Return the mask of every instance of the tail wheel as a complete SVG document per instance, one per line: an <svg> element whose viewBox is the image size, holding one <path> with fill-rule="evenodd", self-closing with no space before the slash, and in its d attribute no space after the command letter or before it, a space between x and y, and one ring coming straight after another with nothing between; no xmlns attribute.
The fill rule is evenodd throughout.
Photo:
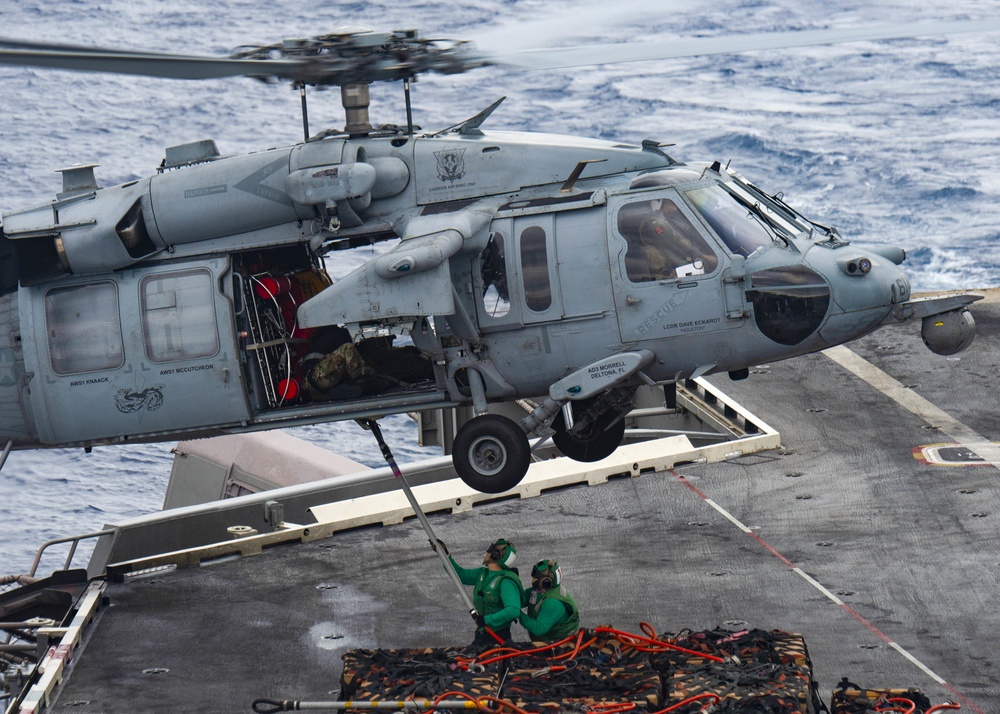
<svg viewBox="0 0 1000 714"><path fill-rule="evenodd" d="M624 417L611 424L618 416L612 409L597 416L593 423L580 434L571 434L567 431L562 411L558 413L552 423L552 428L555 432L552 438L555 445L562 454L573 460L583 462L595 462L610 456L623 441L625 430L625 422ZM588 402L582 401L581 406L586 407Z"/></svg>
<svg viewBox="0 0 1000 714"><path fill-rule="evenodd" d="M526 436L520 426L510 419L499 415L489 414L475 417L460 428L454 440L452 458L455 469L461 479L472 488L485 493L500 493L515 487L526 474L530 461L530 447Z"/></svg>

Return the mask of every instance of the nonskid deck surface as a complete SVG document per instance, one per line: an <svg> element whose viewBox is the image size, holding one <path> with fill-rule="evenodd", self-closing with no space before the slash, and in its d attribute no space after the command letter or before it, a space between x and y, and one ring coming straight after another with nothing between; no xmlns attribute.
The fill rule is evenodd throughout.
<svg viewBox="0 0 1000 714"><path fill-rule="evenodd" d="M524 573L540 558L558 559L587 627L606 624L633 631L646 621L662 633L741 620L755 627L803 634L825 699L843 676L867 688L919 688L935 703L956 700L966 712L992 712L1000 699L993 636L1000 628L997 545L1000 526L996 457L988 444L1000 438L994 393L1000 342L1000 308L992 301L976 304L979 334L972 348L953 359L931 355L910 328L887 328L842 350L757 368L745 383L712 380L782 434L784 449L670 471L476 507L472 512L430 515L431 524L463 565L476 564L489 542L501 536L515 541ZM319 542L276 548L262 554L108 585L109 602L51 710L61 712L246 711L255 698L327 701L336 697L343 652L359 648L397 649L462 645L471 640L472 624L415 519L400 525L356 529ZM955 442L980 465L949 466L924 463L922 447Z"/></svg>

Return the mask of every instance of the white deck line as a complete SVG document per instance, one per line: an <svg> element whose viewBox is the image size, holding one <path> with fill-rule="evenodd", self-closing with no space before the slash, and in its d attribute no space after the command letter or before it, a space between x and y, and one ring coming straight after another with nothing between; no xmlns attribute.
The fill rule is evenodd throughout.
<svg viewBox="0 0 1000 714"><path fill-rule="evenodd" d="M842 345L825 350L823 354L847 370L931 425L935 426L957 443L967 448L995 468L1000 468L1000 447L978 433L872 364L848 348Z"/></svg>

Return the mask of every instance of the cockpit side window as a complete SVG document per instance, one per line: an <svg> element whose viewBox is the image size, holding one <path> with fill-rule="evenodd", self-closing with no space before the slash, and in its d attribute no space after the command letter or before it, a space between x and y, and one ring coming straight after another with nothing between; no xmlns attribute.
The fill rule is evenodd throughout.
<svg viewBox="0 0 1000 714"><path fill-rule="evenodd" d="M626 242L625 268L628 279L634 282L645 282L701 275L713 272L718 264L718 257L701 234L682 212L675 202L669 199L642 200L625 206L618 213L618 230Z"/></svg>
<svg viewBox="0 0 1000 714"><path fill-rule="evenodd" d="M17 290L18 284L18 276L16 254L12 243L3 232L2 225L0 225L0 296L8 294Z"/></svg>

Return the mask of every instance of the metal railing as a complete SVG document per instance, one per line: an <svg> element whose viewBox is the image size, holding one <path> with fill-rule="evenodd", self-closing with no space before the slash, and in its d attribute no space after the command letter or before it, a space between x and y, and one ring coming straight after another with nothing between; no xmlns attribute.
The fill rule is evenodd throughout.
<svg viewBox="0 0 1000 714"><path fill-rule="evenodd" d="M68 571L80 541L92 538L96 538L107 535L113 535L117 529L108 529L100 531L79 535L60 538L48 541L42 544L39 548L37 552L29 574L30 577L34 577L42 557L45 550L51 546L66 543L72 543L66 558L63 569Z"/></svg>

